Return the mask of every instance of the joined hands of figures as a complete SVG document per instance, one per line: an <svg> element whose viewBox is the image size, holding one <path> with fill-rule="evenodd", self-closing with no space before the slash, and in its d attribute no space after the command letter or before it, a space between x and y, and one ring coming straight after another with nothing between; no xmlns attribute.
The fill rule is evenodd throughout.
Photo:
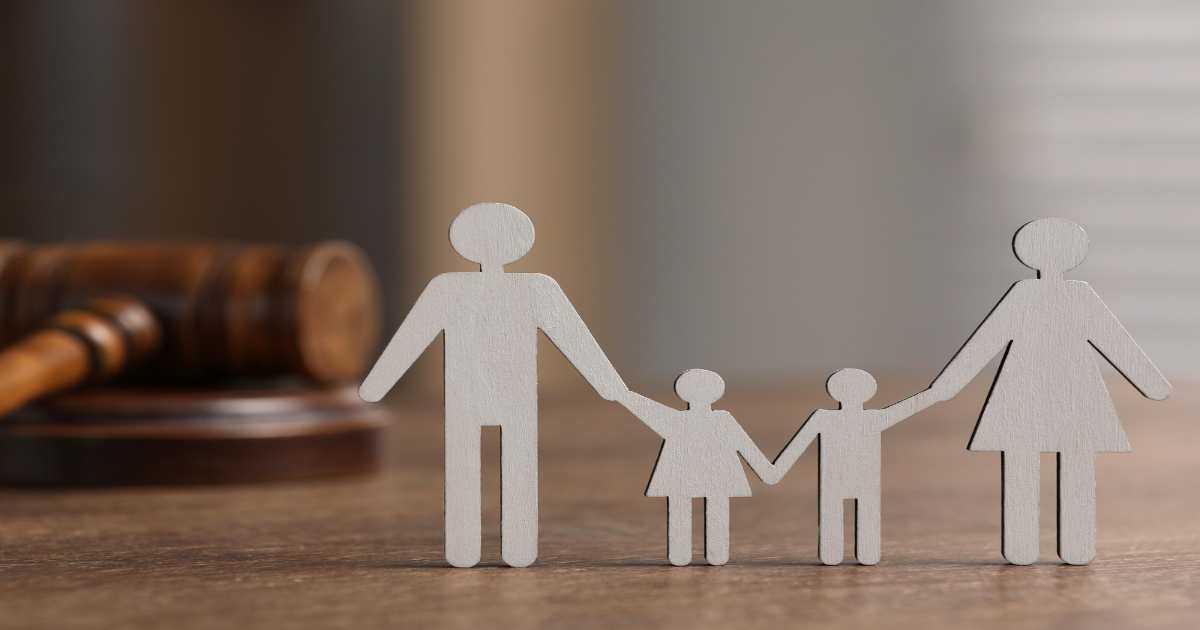
<svg viewBox="0 0 1200 630"><path fill-rule="evenodd" d="M910 406L912 414L918 413L937 403L948 401L957 395L957 390L947 384L935 381L930 387L900 401L896 405L904 404ZM777 485L789 471L791 466L777 463L783 458L783 450L774 461L767 463L760 463L754 468L763 482L768 485ZM619 403L645 424L646 422L638 413L638 405L640 401L651 400L638 393L626 388L610 398L607 394L603 397L607 400ZM784 447L785 452L795 439L795 434ZM907 418L909 414L905 414L903 418Z"/></svg>

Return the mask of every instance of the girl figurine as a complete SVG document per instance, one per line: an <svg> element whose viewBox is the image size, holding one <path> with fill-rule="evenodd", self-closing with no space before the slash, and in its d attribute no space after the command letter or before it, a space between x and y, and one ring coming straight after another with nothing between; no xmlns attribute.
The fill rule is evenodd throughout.
<svg viewBox="0 0 1200 630"><path fill-rule="evenodd" d="M688 405L686 410L678 410L629 391L618 401L664 439L645 495L651 497L666 497L668 501L668 558L674 566L686 566L692 561L692 498L704 497L705 517L705 558L710 565L725 565L729 555L729 498L752 495L738 455L746 460L759 478L770 484L776 483L775 468L729 412L711 407L724 393L725 383L719 375L708 370L692 369L682 373L674 383L675 393Z"/></svg>

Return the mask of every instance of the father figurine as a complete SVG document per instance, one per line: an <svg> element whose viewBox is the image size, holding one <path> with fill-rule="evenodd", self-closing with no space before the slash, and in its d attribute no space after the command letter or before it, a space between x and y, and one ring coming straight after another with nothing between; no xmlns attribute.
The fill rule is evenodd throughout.
<svg viewBox="0 0 1200 630"><path fill-rule="evenodd" d="M445 330L445 496L446 560L455 567L469 567L479 563L481 551L481 426L501 426L502 558L509 566L526 567L536 560L538 535L537 436L537 332L540 328L603 398L616 401L627 388L556 281L543 274L504 272L504 266L525 256L534 242L534 227L528 216L511 205L484 202L464 209L450 225L450 244L461 256L480 265L480 272L443 273L430 282L362 384L359 395L370 403L381 400L438 334Z"/></svg>

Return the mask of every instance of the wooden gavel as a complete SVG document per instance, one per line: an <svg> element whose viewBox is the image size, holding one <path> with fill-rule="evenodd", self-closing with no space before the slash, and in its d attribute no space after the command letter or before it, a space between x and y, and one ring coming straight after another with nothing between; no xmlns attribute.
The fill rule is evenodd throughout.
<svg viewBox="0 0 1200 630"><path fill-rule="evenodd" d="M369 264L358 248L338 241L304 247L94 243L28 247L18 243L0 243L0 342L9 347L0 354L0 416L34 399L80 385L106 381L142 364L141 378L161 382L190 382L238 377L264 377L293 374L324 384L358 379L377 343L380 322L378 288Z"/></svg>

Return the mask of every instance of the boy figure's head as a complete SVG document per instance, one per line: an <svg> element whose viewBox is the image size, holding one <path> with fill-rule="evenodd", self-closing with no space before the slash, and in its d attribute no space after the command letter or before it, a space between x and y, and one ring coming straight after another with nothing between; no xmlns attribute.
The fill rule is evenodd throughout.
<svg viewBox="0 0 1200 630"><path fill-rule="evenodd" d="M877 382L868 372L859 369L845 368L833 373L827 381L826 385L829 395L840 403L842 409L861 409L866 401L870 400L877 391Z"/></svg>
<svg viewBox="0 0 1200 630"><path fill-rule="evenodd" d="M723 396L725 389L725 382L717 373L702 369L689 369L678 376L674 384L674 389L679 398L688 403L689 409L706 409Z"/></svg>

